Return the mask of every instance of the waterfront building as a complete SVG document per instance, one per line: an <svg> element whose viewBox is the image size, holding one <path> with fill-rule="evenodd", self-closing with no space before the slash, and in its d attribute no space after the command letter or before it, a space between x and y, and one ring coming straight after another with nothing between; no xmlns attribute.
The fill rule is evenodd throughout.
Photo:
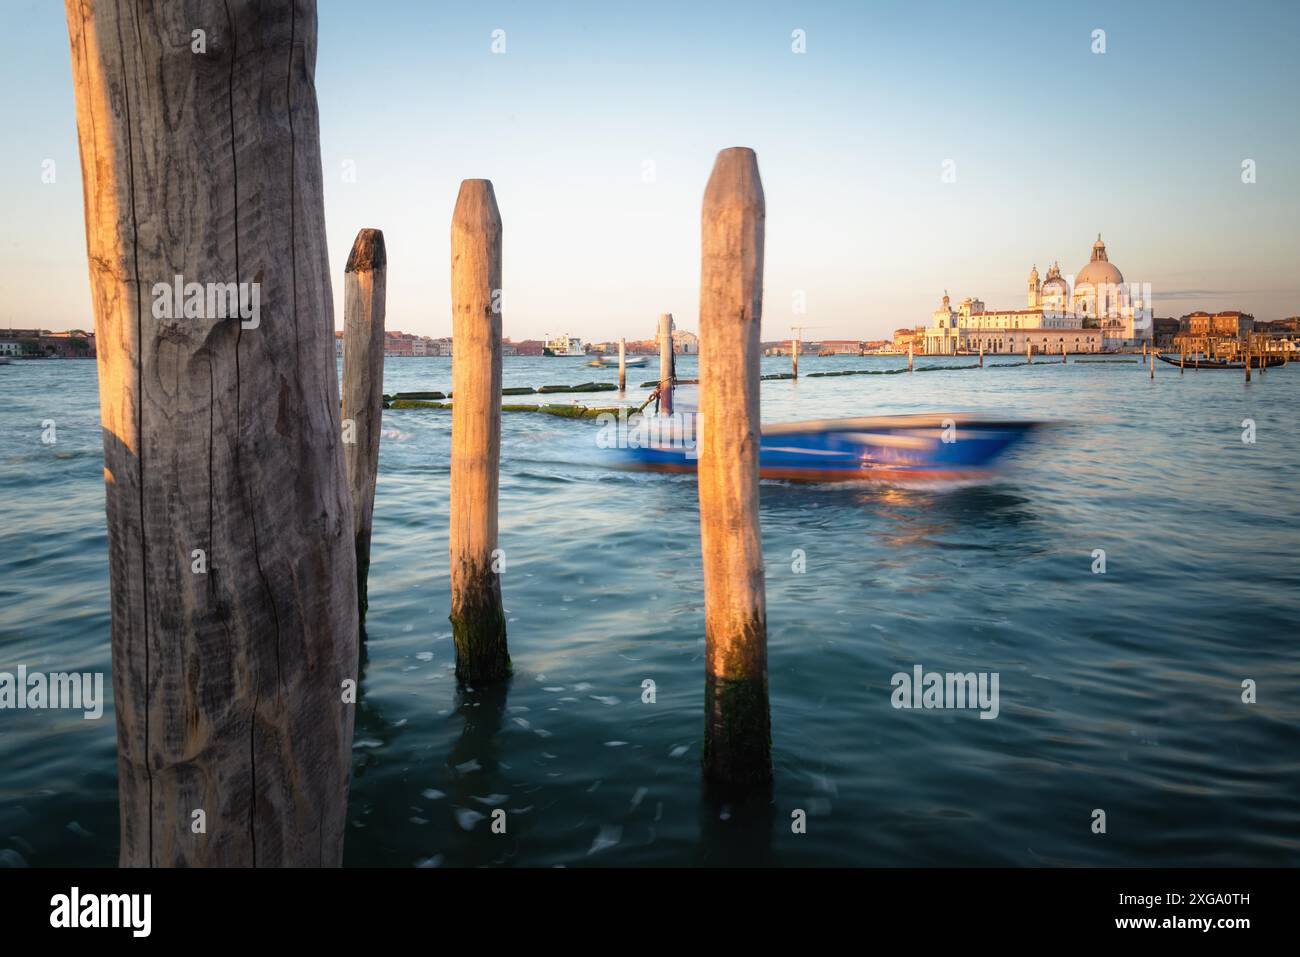
<svg viewBox="0 0 1300 957"><path fill-rule="evenodd" d="M699 340L695 334L681 329L674 329L672 336L674 353L683 355L698 354L699 350Z"/></svg>
<svg viewBox="0 0 1300 957"><path fill-rule="evenodd" d="M914 328L902 328L896 329L893 338L893 347L900 352L906 352L911 346L914 353L923 353L925 349L925 326L919 326Z"/></svg>
<svg viewBox="0 0 1300 957"><path fill-rule="evenodd" d="M924 332L926 354L951 354L979 352L1022 354L1028 349L1036 353L1092 352L1132 345L1149 336L1149 305L1144 297L1125 284L1119 269L1110 261L1100 234L1092 249L1090 261L1078 272L1072 287L1056 262L1048 268L1045 278L1032 266L1027 282L1027 308L989 310L981 299L968 297L954 309L946 292L941 307L933 313L931 325Z"/></svg>
<svg viewBox="0 0 1300 957"><path fill-rule="evenodd" d="M861 355L865 350L865 343L860 340L824 339L817 343L819 355Z"/></svg>
<svg viewBox="0 0 1300 957"><path fill-rule="evenodd" d="M1229 338L1242 338L1254 329L1255 323L1253 315L1233 310L1213 314L1203 311L1196 311L1181 318L1180 326L1193 336L1203 336Z"/></svg>
<svg viewBox="0 0 1300 957"><path fill-rule="evenodd" d="M39 329L8 329L0 330L0 354L7 357L24 355L66 358L96 358L96 333L77 329L55 332Z"/></svg>

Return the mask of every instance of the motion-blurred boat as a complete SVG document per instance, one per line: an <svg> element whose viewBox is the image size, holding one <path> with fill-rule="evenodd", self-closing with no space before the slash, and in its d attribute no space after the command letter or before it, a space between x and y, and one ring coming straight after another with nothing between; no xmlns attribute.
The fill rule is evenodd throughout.
<svg viewBox="0 0 1300 957"><path fill-rule="evenodd" d="M1045 424L1040 422L985 419L955 414L925 414L809 421L763 426L760 450L760 478L812 482L925 479L961 479L986 475L998 458ZM653 427L647 430L651 438L639 448L618 448L615 458L618 465L637 470L671 472L694 472L697 464L698 438L686 417L666 417L658 435Z"/></svg>
<svg viewBox="0 0 1300 957"><path fill-rule="evenodd" d="M598 356L587 363L590 366L596 367L613 366L617 366L618 362L617 358ZM625 356L624 364L626 368L644 367L647 363L647 356Z"/></svg>

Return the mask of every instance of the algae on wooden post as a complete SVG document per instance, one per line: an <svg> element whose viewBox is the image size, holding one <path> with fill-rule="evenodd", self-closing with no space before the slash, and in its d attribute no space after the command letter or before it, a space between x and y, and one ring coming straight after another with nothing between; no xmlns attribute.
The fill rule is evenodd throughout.
<svg viewBox="0 0 1300 957"><path fill-rule="evenodd" d="M710 784L724 790L745 790L768 783L772 775L766 639L765 583L759 523L759 398L765 202L755 154L750 149L732 148L719 153L703 201L700 318L700 413L702 422L698 480L705 605L706 656L704 774Z"/></svg>
<svg viewBox="0 0 1300 957"><path fill-rule="evenodd" d="M345 466L353 510L357 576L359 618L364 621L368 605L368 577L383 404L382 386L385 336L386 252L382 230L366 228L359 231L345 268L344 295L344 332L343 443Z"/></svg>
<svg viewBox="0 0 1300 957"><path fill-rule="evenodd" d="M454 339L450 524L451 612L457 680L470 685L504 680L510 673L499 573L501 557L498 547L498 505L502 379L501 254L502 227L492 184L486 180L464 180L461 185L452 220L451 241L451 286Z"/></svg>

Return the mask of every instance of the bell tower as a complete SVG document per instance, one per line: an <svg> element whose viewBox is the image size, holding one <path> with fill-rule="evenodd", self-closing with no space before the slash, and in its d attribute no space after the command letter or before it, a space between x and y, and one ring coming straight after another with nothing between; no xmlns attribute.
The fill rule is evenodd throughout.
<svg viewBox="0 0 1300 957"><path fill-rule="evenodd" d="M1035 264L1031 269L1028 279L1028 294L1027 298L1028 308L1033 309L1039 308L1040 304L1041 288L1041 283Z"/></svg>

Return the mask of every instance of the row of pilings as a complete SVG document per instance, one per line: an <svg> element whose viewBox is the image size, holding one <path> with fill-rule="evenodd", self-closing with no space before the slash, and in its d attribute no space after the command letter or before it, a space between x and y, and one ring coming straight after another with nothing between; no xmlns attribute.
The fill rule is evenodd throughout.
<svg viewBox="0 0 1300 957"><path fill-rule="evenodd" d="M315 87L316 15L311 0L298 0L272 9L232 3L227 34L199 60L169 38L190 34L183 4L104 2L69 15L104 438L121 831L120 864L135 866L321 866L342 862L381 415L386 250L379 230L361 231L344 272L345 375L339 403ZM703 201L700 318L701 414L709 420L698 462L706 637L704 775L709 784L738 793L771 781L764 583L758 520L759 371L765 207L755 154L737 147L719 153ZM501 220L490 181L464 180L452 216L453 389L450 512L451 615L459 680L476 685L505 681L511 667L496 564L501 412ZM150 291L175 279L207 286L257 284L260 313L158 318Z"/></svg>

